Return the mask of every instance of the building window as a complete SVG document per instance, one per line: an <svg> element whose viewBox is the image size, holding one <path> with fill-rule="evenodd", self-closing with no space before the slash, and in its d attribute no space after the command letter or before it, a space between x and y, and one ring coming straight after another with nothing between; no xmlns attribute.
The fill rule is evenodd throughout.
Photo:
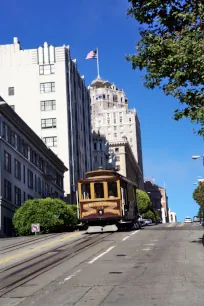
<svg viewBox="0 0 204 306"><path fill-rule="evenodd" d="M11 156L8 152L4 151L4 169L10 173L11 173Z"/></svg>
<svg viewBox="0 0 204 306"><path fill-rule="evenodd" d="M13 200L12 199L12 195L11 184L8 180L4 179L4 198L9 201Z"/></svg>
<svg viewBox="0 0 204 306"><path fill-rule="evenodd" d="M94 150L97 150L97 143L95 141L94 146Z"/></svg>
<svg viewBox="0 0 204 306"><path fill-rule="evenodd" d="M116 128L118 127L114 126L114 130L118 129Z"/></svg>
<svg viewBox="0 0 204 306"><path fill-rule="evenodd" d="M56 128L56 118L48 118L46 119L41 119L41 127L42 129L51 128Z"/></svg>
<svg viewBox="0 0 204 306"><path fill-rule="evenodd" d="M43 140L48 147L57 147L57 137L55 136L51 137L44 137Z"/></svg>
<svg viewBox="0 0 204 306"><path fill-rule="evenodd" d="M21 189L16 186L15 187L15 204L19 206L21 205Z"/></svg>
<svg viewBox="0 0 204 306"><path fill-rule="evenodd" d="M10 105L10 106L15 112L15 105Z"/></svg>
<svg viewBox="0 0 204 306"><path fill-rule="evenodd" d="M109 100L109 95L107 95L107 100Z"/></svg>
<svg viewBox="0 0 204 306"><path fill-rule="evenodd" d="M42 93L55 92L55 82L49 82L45 83L40 83L40 92Z"/></svg>
<svg viewBox="0 0 204 306"><path fill-rule="evenodd" d="M28 187L32 189L33 189L33 172L28 169L27 171L27 175Z"/></svg>
<svg viewBox="0 0 204 306"><path fill-rule="evenodd" d="M33 198L32 196L28 194L28 200L30 199L34 199Z"/></svg>
<svg viewBox="0 0 204 306"><path fill-rule="evenodd" d="M114 137L117 137L117 133L114 133Z"/></svg>
<svg viewBox="0 0 204 306"><path fill-rule="evenodd" d="M14 159L14 169L15 177L20 180L21 180L21 164L18 160Z"/></svg>
<svg viewBox="0 0 204 306"><path fill-rule="evenodd" d="M115 152L119 152L119 148L115 148Z"/></svg>
<svg viewBox="0 0 204 306"><path fill-rule="evenodd" d="M9 96L13 96L15 92L14 87L8 87L8 94Z"/></svg>
<svg viewBox="0 0 204 306"><path fill-rule="evenodd" d="M120 166L118 164L116 167L116 171L120 171Z"/></svg>
<svg viewBox="0 0 204 306"><path fill-rule="evenodd" d="M41 184L41 180L38 176L38 193L41 194L42 189L41 186L42 188Z"/></svg>
<svg viewBox="0 0 204 306"><path fill-rule="evenodd" d="M26 178L24 177L26 176L25 171L25 164L23 167L23 182L25 183Z"/></svg>
<svg viewBox="0 0 204 306"><path fill-rule="evenodd" d="M117 95L113 95L113 102L117 102L118 100L118 99Z"/></svg>
<svg viewBox="0 0 204 306"><path fill-rule="evenodd" d="M116 156L116 161L120 161L120 156Z"/></svg>
<svg viewBox="0 0 204 306"><path fill-rule="evenodd" d="M102 152L102 143L100 142L99 146L100 144L100 149Z"/></svg>
<svg viewBox="0 0 204 306"><path fill-rule="evenodd" d="M54 74L55 72L55 68L54 64L50 64L52 65L40 65L39 68L39 74L41 75L45 75Z"/></svg>
<svg viewBox="0 0 204 306"><path fill-rule="evenodd" d="M101 165L103 165L103 157L101 157Z"/></svg>
<svg viewBox="0 0 204 306"><path fill-rule="evenodd" d="M23 200L25 203L26 199L26 193L24 191L23 196Z"/></svg>
<svg viewBox="0 0 204 306"><path fill-rule="evenodd" d="M44 101L41 101L41 111L47 111L56 110L56 100L48 100Z"/></svg>
<svg viewBox="0 0 204 306"><path fill-rule="evenodd" d="M129 122L132 122L132 118L129 118Z"/></svg>
<svg viewBox="0 0 204 306"><path fill-rule="evenodd" d="M94 162L97 162L97 156L94 156Z"/></svg>
<svg viewBox="0 0 204 306"><path fill-rule="evenodd" d="M56 180L56 184L61 188L63 188L63 177L57 173Z"/></svg>
<svg viewBox="0 0 204 306"><path fill-rule="evenodd" d="M35 174L35 192L37 192L37 186L38 188L37 184L38 186L37 180L37 176Z"/></svg>

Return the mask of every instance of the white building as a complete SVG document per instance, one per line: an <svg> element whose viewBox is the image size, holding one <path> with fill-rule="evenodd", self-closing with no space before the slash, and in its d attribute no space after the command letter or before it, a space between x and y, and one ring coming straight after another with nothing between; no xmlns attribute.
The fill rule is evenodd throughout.
<svg viewBox="0 0 204 306"><path fill-rule="evenodd" d="M28 199L35 198L51 197L62 198L64 197L64 189L63 182L64 172L68 170L64 165L64 164L44 143L33 131L0 96L0 152L1 156L0 169L0 236L8 235L8 236L12 234L12 218L15 211L22 203Z"/></svg>
<svg viewBox="0 0 204 306"><path fill-rule="evenodd" d="M109 143L113 142L122 141L125 136L129 143L136 161L140 167L142 175L141 179L140 186L143 190L143 165L142 156L141 133L139 119L136 110L128 110L128 100L123 90L121 90L115 86L115 85L101 79L96 79L91 83L90 88L91 103L92 125L92 130L105 136Z"/></svg>
<svg viewBox="0 0 204 306"><path fill-rule="evenodd" d="M56 47L45 43L41 46L35 49L23 50L17 38L14 38L13 44L3 45L0 46L0 94L15 110L26 123L43 139L47 146L51 148L68 167L68 171L65 175L65 195L70 203L76 202L75 192L77 180L81 177L85 175L85 172L91 170L91 129L90 106L90 99L89 92L85 85L84 79L77 70L76 61L71 59L69 46Z"/></svg>
<svg viewBox="0 0 204 306"><path fill-rule="evenodd" d="M169 209L169 213L168 211L169 215L169 223L176 223L177 221L177 217L175 212L172 212L170 208Z"/></svg>
<svg viewBox="0 0 204 306"><path fill-rule="evenodd" d="M109 149L111 153L115 155L115 168L117 172L126 177L130 180L134 182L139 186L140 182L141 182L142 174L141 170L136 160L129 143L126 137L123 137L123 140L119 141L111 142L109 142Z"/></svg>

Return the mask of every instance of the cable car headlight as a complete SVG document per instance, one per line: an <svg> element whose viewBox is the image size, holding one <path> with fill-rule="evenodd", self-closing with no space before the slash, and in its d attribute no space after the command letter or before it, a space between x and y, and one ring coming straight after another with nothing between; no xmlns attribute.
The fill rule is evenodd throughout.
<svg viewBox="0 0 204 306"><path fill-rule="evenodd" d="M103 209L99 209L98 212L98 213L101 217L104 213Z"/></svg>

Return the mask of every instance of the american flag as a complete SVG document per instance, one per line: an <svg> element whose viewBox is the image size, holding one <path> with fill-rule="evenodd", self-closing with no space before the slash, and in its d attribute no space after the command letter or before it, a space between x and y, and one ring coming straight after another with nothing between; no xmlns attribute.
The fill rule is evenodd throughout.
<svg viewBox="0 0 204 306"><path fill-rule="evenodd" d="M87 56L86 59L97 59L97 49L90 51Z"/></svg>

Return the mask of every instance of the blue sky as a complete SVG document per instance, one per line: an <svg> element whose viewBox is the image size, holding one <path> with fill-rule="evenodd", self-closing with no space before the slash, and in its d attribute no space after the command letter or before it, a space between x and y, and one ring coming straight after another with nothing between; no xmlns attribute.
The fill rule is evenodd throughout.
<svg viewBox="0 0 204 306"><path fill-rule="evenodd" d="M148 90L142 86L142 78L143 72L132 71L130 64L125 61L125 55L135 53L135 45L139 38L137 22L126 17L126 12L128 5L128 0L82 0L78 1L72 0L34 0L1 0L1 22L0 37L0 44L12 43L13 37L17 36L21 43L22 48L34 48L43 44L46 40L49 44L60 45L70 45L72 57L77 59L78 70L85 76L87 86L96 76L96 60L86 61L85 58L88 52L97 47L99 48L100 76L114 83L119 87L125 90L131 108L136 108L140 118L142 135L144 170L145 176L155 178L155 183L162 186L166 185L170 208L177 213L178 220L182 221L186 215L194 216L199 208L192 198L192 193L195 187L192 183L196 182L197 176L204 176L204 169L201 160L192 160L191 155L199 155L204 153L203 142L202 138L194 134L192 130L193 126L187 119L177 122L172 119L173 111L178 105L176 100L166 96L159 90Z"/></svg>

